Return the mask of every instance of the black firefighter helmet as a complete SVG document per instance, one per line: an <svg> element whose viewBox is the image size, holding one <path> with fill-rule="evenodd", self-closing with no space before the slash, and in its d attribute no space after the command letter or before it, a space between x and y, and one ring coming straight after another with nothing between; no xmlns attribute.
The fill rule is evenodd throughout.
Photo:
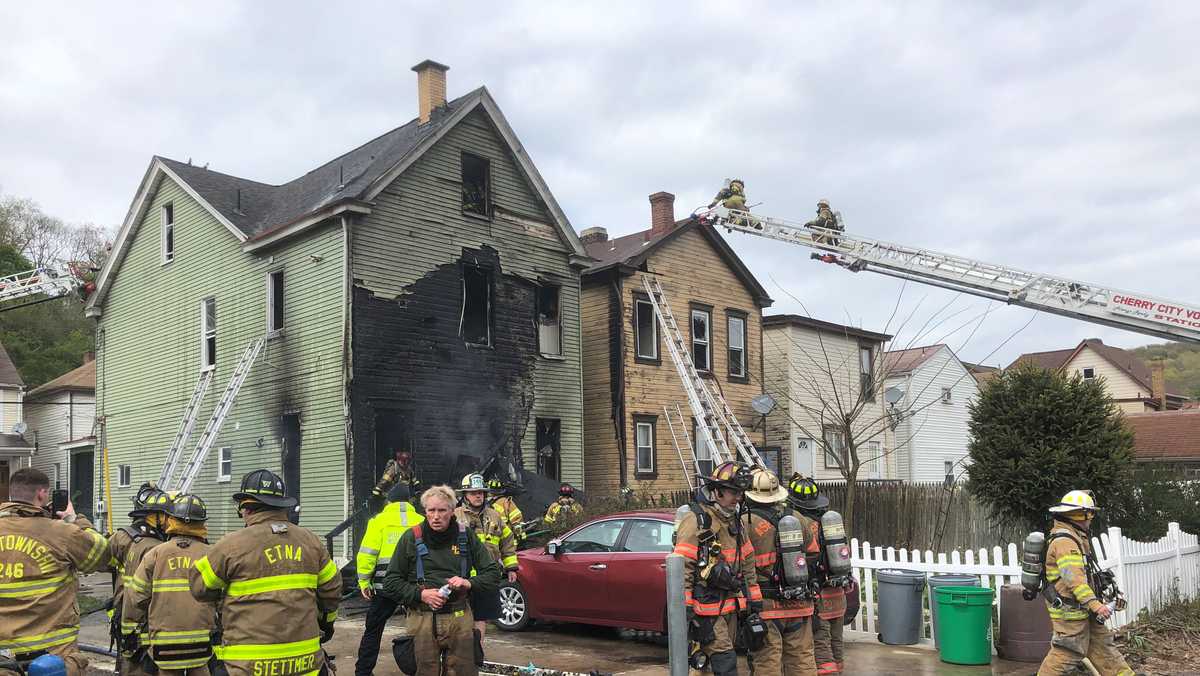
<svg viewBox="0 0 1200 676"><path fill-rule="evenodd" d="M152 483L147 482L142 485L132 499L133 508L129 513L130 518L136 519L145 517L154 512L168 513L171 501L170 495L159 489Z"/></svg>
<svg viewBox="0 0 1200 676"><path fill-rule="evenodd" d="M187 523L207 521L207 508L203 500L197 495L186 493L175 497L168 512L169 516Z"/></svg>
<svg viewBox="0 0 1200 676"><path fill-rule="evenodd" d="M266 469L259 469L247 473L242 480L240 490L232 496L235 501L252 500L277 508L292 508L299 502L295 497L286 495L284 480L276 474Z"/></svg>

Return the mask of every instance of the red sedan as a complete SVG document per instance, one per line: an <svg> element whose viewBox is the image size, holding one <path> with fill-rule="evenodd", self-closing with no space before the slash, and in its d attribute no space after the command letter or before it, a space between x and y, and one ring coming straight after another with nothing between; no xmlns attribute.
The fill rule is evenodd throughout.
<svg viewBox="0 0 1200 676"><path fill-rule="evenodd" d="M665 510L628 512L604 516L582 524L562 537L551 541L543 549L528 549L518 553L519 566L517 584L503 584L500 591L502 610L498 625L504 630L515 631L525 628L533 619L591 624L664 632L666 627L665 578L665 558L672 550L674 512Z"/></svg>

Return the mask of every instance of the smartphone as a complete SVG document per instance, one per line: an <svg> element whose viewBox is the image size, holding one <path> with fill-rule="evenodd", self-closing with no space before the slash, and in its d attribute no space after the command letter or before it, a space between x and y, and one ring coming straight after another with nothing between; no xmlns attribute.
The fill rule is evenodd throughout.
<svg viewBox="0 0 1200 676"><path fill-rule="evenodd" d="M67 489L57 489L52 492L51 505L51 511L53 515L57 516L59 512L65 511L69 503L69 493Z"/></svg>

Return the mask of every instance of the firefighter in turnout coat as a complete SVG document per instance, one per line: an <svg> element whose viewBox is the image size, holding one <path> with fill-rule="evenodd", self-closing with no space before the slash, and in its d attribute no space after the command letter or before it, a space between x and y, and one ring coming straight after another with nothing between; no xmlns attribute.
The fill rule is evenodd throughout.
<svg viewBox="0 0 1200 676"><path fill-rule="evenodd" d="M818 675L823 676L842 672L844 668L844 620L847 608L845 591L842 587L824 584L827 580L827 570L819 554L815 566L815 581L822 584L816 602L816 621L813 632L814 649ZM819 489L813 480L796 474L789 483L789 504L809 519L814 537L818 539L818 551L823 550L823 536L820 530L820 519L829 506L829 498L819 494Z"/></svg>
<svg viewBox="0 0 1200 676"><path fill-rule="evenodd" d="M219 603L223 642L215 650L231 676L288 676L328 671L321 643L332 638L341 592L340 576L321 539L308 530L290 523L287 516L297 503L296 498L287 496L282 478L264 468L247 473L233 497L246 527L223 537L196 561L190 576L191 593L200 601Z"/></svg>
<svg viewBox="0 0 1200 676"><path fill-rule="evenodd" d="M710 476L706 477L701 501L691 504L690 509L677 518L674 552L684 557L684 593L687 612L693 666L705 660L715 675L737 674L737 664L734 644L738 631L738 613L761 612L762 595L756 576L754 546L742 531L738 515L740 502L750 483L750 471L734 462L726 462L715 468Z"/></svg>
<svg viewBox="0 0 1200 676"><path fill-rule="evenodd" d="M109 538L110 553L110 568L115 571L110 633L120 647L117 659L118 672L126 676L148 676L151 672L144 667L144 631L138 632L138 624L129 620L123 616L124 592L142 559L151 550L167 540L164 530L171 499L168 494L149 483L144 483L133 498L134 509L128 514L132 520L130 526L119 529Z"/></svg>
<svg viewBox="0 0 1200 676"><path fill-rule="evenodd" d="M172 676L209 676L208 662L213 658L211 635L216 626L216 613L213 604L197 601L190 592L190 572L195 562L208 553L205 504L197 495L185 494L173 498L165 529L170 540L146 553L126 587L123 605L123 618L140 626L147 635L146 643L150 658L162 674Z"/></svg>
<svg viewBox="0 0 1200 676"><path fill-rule="evenodd" d="M1053 517L1045 559L1045 578L1049 595L1047 604L1053 628L1051 646L1038 671L1039 676L1054 676L1073 673L1086 656L1101 676L1132 676L1134 672L1114 646L1112 632L1102 623L1110 617L1113 610L1097 597L1096 589L1101 587L1092 570L1098 570L1088 539L1091 522L1098 508L1090 491L1075 490L1065 495L1059 504L1048 508Z"/></svg>
<svg viewBox="0 0 1200 676"><path fill-rule="evenodd" d="M752 655L755 673L793 676L816 676L812 628L814 605L810 588L807 583L809 560L819 557L819 545L814 521L787 508L788 490L781 486L777 477L766 469L757 468L753 471L751 488L745 493L745 502L749 512L744 518L745 531L754 548L758 580L763 596L762 620L766 621L768 632L764 647ZM801 562L804 585L800 587L789 585L780 550L779 520L789 515L797 519L799 541L794 543L804 553Z"/></svg>
<svg viewBox="0 0 1200 676"><path fill-rule="evenodd" d="M463 477L460 488L461 502L454 512L458 521L474 531L492 558L500 564L511 584L516 582L518 563L516 552L516 541L512 531L498 511L486 505L487 487L482 474L470 474ZM498 590L494 595L475 593L471 597L475 626L482 636L486 633L486 622L499 618L501 609Z"/></svg>
<svg viewBox="0 0 1200 676"><path fill-rule="evenodd" d="M393 485L388 495L390 503L377 515L369 521L356 558L356 569L360 594L371 602L365 620L364 632L360 641L355 671L357 676L371 676L377 662L380 644L385 626L398 607L396 601L381 593L383 580L399 539L408 530L424 521L424 517L418 513L409 501L410 494L407 482Z"/></svg>
<svg viewBox="0 0 1200 676"><path fill-rule="evenodd" d="M514 494L518 489L506 485L498 479L493 479L488 482L489 490L493 498L490 506L497 511L512 531L518 548L524 544L526 537L524 530L524 517L522 512L515 502Z"/></svg>
<svg viewBox="0 0 1200 676"><path fill-rule="evenodd" d="M549 506L543 518L543 523L546 527L551 528L569 523L582 513L583 507L574 497L574 488L568 483L563 483L559 490L559 498Z"/></svg>
<svg viewBox="0 0 1200 676"><path fill-rule="evenodd" d="M65 660L68 676L83 676L89 662L78 652L79 617L77 604L78 576L103 569L109 556L107 540L95 531L85 517L77 516L69 502L66 510L52 518L46 509L50 502L50 485L48 477L38 470L27 468L16 471L9 479L9 501L0 504L0 594L0 650L10 651L19 663L27 663L45 653L56 655Z"/></svg>

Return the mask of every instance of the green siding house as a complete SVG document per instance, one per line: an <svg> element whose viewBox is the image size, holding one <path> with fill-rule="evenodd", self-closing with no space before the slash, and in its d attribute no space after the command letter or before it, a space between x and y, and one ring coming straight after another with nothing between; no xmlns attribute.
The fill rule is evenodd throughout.
<svg viewBox="0 0 1200 676"><path fill-rule="evenodd" d="M359 509L393 450L409 449L423 482L455 482L496 454L510 462L527 486L556 487L559 481L583 483L579 298L581 269L588 260L573 229L489 93L484 87L446 102L445 67L428 60L417 66L419 117L285 184L270 185L155 156L141 184L87 309L97 321L97 417L102 422L96 494L109 503L114 525L123 524L131 495L142 482L156 480L196 383L206 369L215 374L182 460L186 461L245 349L260 337L267 339L192 489L210 502L210 530L219 535L241 526L230 499L245 472L264 466L282 474L301 501L301 524L324 534ZM352 541L342 536L334 546L338 558L351 556Z"/></svg>

